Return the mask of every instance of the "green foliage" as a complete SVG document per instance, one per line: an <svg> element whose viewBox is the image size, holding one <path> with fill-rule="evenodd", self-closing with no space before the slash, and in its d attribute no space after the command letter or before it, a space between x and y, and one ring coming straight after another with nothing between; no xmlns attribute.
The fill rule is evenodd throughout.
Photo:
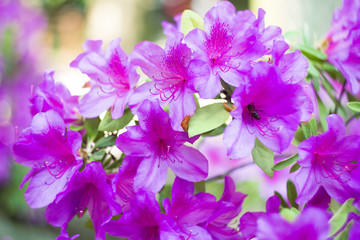
<svg viewBox="0 0 360 240"><path fill-rule="evenodd" d="M299 215L299 211L295 208L290 208L292 209L287 208L283 208L280 212L280 213L286 220L290 222L294 221L297 216Z"/></svg>
<svg viewBox="0 0 360 240"><path fill-rule="evenodd" d="M313 117L309 122L303 123L302 122L301 126L305 139L307 139L312 136L316 136L317 134L317 124L315 119Z"/></svg>
<svg viewBox="0 0 360 240"><path fill-rule="evenodd" d="M297 192L296 188L294 184L291 180L288 180L287 183L287 195L290 205L295 208L298 209L299 206L298 205L295 201L297 197Z"/></svg>
<svg viewBox="0 0 360 240"><path fill-rule="evenodd" d="M205 181L203 180L204 181L196 182L194 183L195 193L204 192L206 192L205 185Z"/></svg>
<svg viewBox="0 0 360 240"><path fill-rule="evenodd" d="M229 118L230 114L225 108L223 103L213 103L215 104L208 105L204 107L197 109L195 113L190 119L188 133L190 138L191 137L204 133L206 133L220 126L225 123L228 118Z"/></svg>
<svg viewBox="0 0 360 240"><path fill-rule="evenodd" d="M293 165L290 170L290 173L296 172L299 168L300 169L301 166L300 165L296 163L296 164Z"/></svg>
<svg viewBox="0 0 360 240"><path fill-rule="evenodd" d="M331 226L331 235L335 234L345 223L348 215L349 213L352 209L352 204L354 200L353 198L350 198L337 210L329 221L329 222Z"/></svg>
<svg viewBox="0 0 360 240"><path fill-rule="evenodd" d="M100 119L98 118L89 118L85 120L85 126L88 138L90 141L94 141L96 139L98 132L98 128L100 121Z"/></svg>
<svg viewBox="0 0 360 240"><path fill-rule="evenodd" d="M347 105L351 111L353 111L355 113L359 113L360 111L360 102L356 101L358 102L348 102Z"/></svg>
<svg viewBox="0 0 360 240"><path fill-rule="evenodd" d="M107 111L105 117L101 121L99 125L99 131L108 131L110 132L117 131L123 128L132 120L134 115L132 114L130 109L125 109L124 113L122 117L118 119L112 119L111 115L111 111Z"/></svg>
<svg viewBox="0 0 360 240"><path fill-rule="evenodd" d="M305 57L311 60L319 61L323 61L327 60L327 55L321 51L313 48L307 45L298 45L297 47L302 53Z"/></svg>
<svg viewBox="0 0 360 240"><path fill-rule="evenodd" d="M274 165L273 170L277 170L275 171L281 170L287 167L298 160L299 158L298 154L295 154L291 156L290 157L283 160Z"/></svg>
<svg viewBox="0 0 360 240"><path fill-rule="evenodd" d="M222 124L222 125L208 132L202 134L202 136L217 136L223 133L227 125L226 124Z"/></svg>
<svg viewBox="0 0 360 240"><path fill-rule="evenodd" d="M271 178L273 177L274 172L273 168L274 166L274 153L260 142L257 138L255 144L255 146L252 151L252 156L255 163L258 166Z"/></svg>
<svg viewBox="0 0 360 240"><path fill-rule="evenodd" d="M185 10L182 15L181 20L181 30L184 35L186 35L192 30L196 28L198 28L204 30L204 21L202 17L196 13L190 10Z"/></svg>
<svg viewBox="0 0 360 240"><path fill-rule="evenodd" d="M275 191L274 194L275 195L279 197L280 201L280 206L283 208L289 208L288 204L287 203L283 197L279 192Z"/></svg>
<svg viewBox="0 0 360 240"><path fill-rule="evenodd" d="M95 144L95 147L93 148L103 148L111 146L115 146L116 136L106 136L108 137L103 137L98 140Z"/></svg>

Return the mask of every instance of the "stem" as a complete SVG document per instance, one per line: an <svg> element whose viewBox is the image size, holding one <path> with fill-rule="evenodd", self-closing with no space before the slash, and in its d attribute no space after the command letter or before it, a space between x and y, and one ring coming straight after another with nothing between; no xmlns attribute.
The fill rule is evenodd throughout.
<svg viewBox="0 0 360 240"><path fill-rule="evenodd" d="M222 179L230 174L236 170L249 166L255 163L253 162L249 163L247 163L245 164L232 169L223 174L210 178L206 180L205 181L205 182L209 182L217 180Z"/></svg>

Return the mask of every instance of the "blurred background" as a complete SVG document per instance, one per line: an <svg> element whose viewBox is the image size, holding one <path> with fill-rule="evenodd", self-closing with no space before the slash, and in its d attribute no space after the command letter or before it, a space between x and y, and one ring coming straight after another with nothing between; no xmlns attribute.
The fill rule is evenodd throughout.
<svg viewBox="0 0 360 240"><path fill-rule="evenodd" d="M67 86L73 95L83 95L87 90L82 88L88 78L68 65L83 51L82 44L86 39L103 40L105 47L112 39L122 37L121 46L129 54L137 43L144 40L149 40L164 46L166 39L162 32L161 22L165 20L171 22L174 16L186 9L191 9L203 16L214 4L215 0L23 0L0 0L0 240L45 239L55 239L60 230L47 225L43 217L44 209L31 210L24 201L24 193L26 186L20 192L18 187L27 169L12 162L11 146L19 132L30 125L31 119L29 108L29 100L33 90L43 78L43 71L50 69L55 70L55 80ZM333 10L341 5L341 0L231 0L238 10L250 9L256 14L259 7L263 8L267 13L265 19L266 25L276 25L280 27L291 45L305 41L314 45L319 45L330 24ZM239 190L249 194L245 203L245 210L264 210L264 199L273 194L274 190L284 193L289 170L278 171L272 180L251 163L251 159L234 160L230 162L221 141L221 136L205 139L198 147L210 160L210 178L229 172L237 182ZM83 226L87 222L85 217L73 220L69 228L69 234L81 233L80 239L93 239L93 231ZM212 180L207 186L208 191L219 197L222 192L222 184ZM276 159L285 158L286 154ZM234 167L238 170L231 171Z"/></svg>

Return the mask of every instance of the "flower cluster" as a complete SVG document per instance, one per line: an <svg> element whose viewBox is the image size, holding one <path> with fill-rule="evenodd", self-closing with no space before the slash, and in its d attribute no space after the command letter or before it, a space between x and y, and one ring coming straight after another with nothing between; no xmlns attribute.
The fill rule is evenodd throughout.
<svg viewBox="0 0 360 240"><path fill-rule="evenodd" d="M318 135L313 112L315 104L307 94L309 86L305 80L309 63L299 50L293 50L284 40L279 27L271 26L265 27L263 10L259 9L257 17L251 11L237 11L229 1L219 1L202 18L194 13L183 12L192 27L186 30L181 16L176 17L177 26L163 22L166 41L165 49L149 41L139 42L128 56L120 47L120 39L113 40L106 49L102 50L102 41L87 40L84 44L84 51L70 65L90 77L90 91L78 101L64 86L53 82L53 72L48 72L30 100L33 119L30 127L24 130L13 147L17 162L30 168L21 185L30 182L24 198L32 208L46 207L45 216L49 223L62 229L58 239L73 239L79 236L68 237L67 226L76 215L81 217L88 212L97 240L105 239L107 234L129 239L158 240L162 239L199 240L288 239L322 239L333 237L346 228L353 237L358 237L359 216L353 212L337 229L338 233L330 233L337 221L332 219L328 209L330 198L340 203L352 204L359 209L360 193L359 170L360 136L345 136L345 122L336 113L327 117L328 130ZM246 212L237 222L246 194L236 191L235 181L224 175L224 190L220 199L204 191L205 181L208 176L209 163L205 156L196 148L198 139L222 134L228 157L237 159L252 156L255 163L269 175L294 163L290 172L298 171L295 184L288 180L288 196L286 200L278 193L267 201L267 212ZM274 165L274 153L283 154L292 143L298 146L293 156ZM198 98L216 101L204 107L199 107ZM139 82L138 66L149 79L143 83ZM169 192L172 175L176 175L170 196ZM106 111L105 117L98 117Z"/></svg>

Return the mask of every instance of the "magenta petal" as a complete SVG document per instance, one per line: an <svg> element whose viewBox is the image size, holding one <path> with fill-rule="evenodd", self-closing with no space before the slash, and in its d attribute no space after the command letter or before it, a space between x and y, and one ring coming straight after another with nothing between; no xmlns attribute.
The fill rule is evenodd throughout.
<svg viewBox="0 0 360 240"><path fill-rule="evenodd" d="M298 198L297 196L296 202L299 204L304 204L308 202L315 194L320 186L316 181L315 176L314 170L312 168L308 168L302 167L304 168L301 168L299 173L296 177L295 182L297 186Z"/></svg>
<svg viewBox="0 0 360 240"><path fill-rule="evenodd" d="M126 106L128 103L130 97L133 93L135 91L131 89L129 92L125 93L123 97L119 98L121 97L116 98L115 102L113 106L111 114L112 114L112 119L117 119L122 117L124 112L124 110Z"/></svg>
<svg viewBox="0 0 360 240"><path fill-rule="evenodd" d="M127 131L119 136L116 140L115 145L123 152L127 155L136 156L141 156L145 157L150 155L149 147L147 142L149 137L146 133L141 131L141 127L139 126L129 126L131 127L127 127Z"/></svg>
<svg viewBox="0 0 360 240"><path fill-rule="evenodd" d="M100 87L95 87L81 99L79 104L79 108L81 115L87 118L93 118L98 116L102 113L106 111L115 103L116 99L116 94L114 95L110 95L103 92Z"/></svg>
<svg viewBox="0 0 360 240"><path fill-rule="evenodd" d="M250 155L255 143L255 135L251 134L243 122L239 119L233 119L231 123L225 129L223 138L224 144L227 148L227 152L229 157L233 159L246 157Z"/></svg>
<svg viewBox="0 0 360 240"><path fill-rule="evenodd" d="M73 175L81 166L80 164L72 169L67 171L63 174L61 178L57 179L49 173L48 169L44 168L38 172L33 176L25 193L25 199L28 204L33 208L41 208L46 206L52 203L55 199L58 194L63 191L65 187L69 180Z"/></svg>
<svg viewBox="0 0 360 240"><path fill-rule="evenodd" d="M131 63L135 65L141 66L141 68L144 73L145 74L150 77L159 75L162 70L163 64L162 64L165 52L162 48L154 43L148 41L144 41L144 42L139 43L135 46L133 51L131 55L129 56L131 60Z"/></svg>
<svg viewBox="0 0 360 240"><path fill-rule="evenodd" d="M150 191L155 193L160 191L163 186L165 185L168 171L168 167L165 162L160 162L160 159L152 157L148 157L143 159L139 165L136 175L134 179L134 187L135 191L142 189L146 191Z"/></svg>
<svg viewBox="0 0 360 240"><path fill-rule="evenodd" d="M207 177L208 173L208 162L204 155L202 154L196 149L183 145L179 147L170 153L170 158L174 160L170 161L167 161L169 166L172 170L177 176L186 180L194 182L198 182L203 180Z"/></svg>
<svg viewBox="0 0 360 240"><path fill-rule="evenodd" d="M181 124L182 120L188 115L192 115L194 114L196 109L196 105L193 94L183 91L177 100L178 101L171 101L169 105L169 117L170 117L173 129L177 131L183 131Z"/></svg>

